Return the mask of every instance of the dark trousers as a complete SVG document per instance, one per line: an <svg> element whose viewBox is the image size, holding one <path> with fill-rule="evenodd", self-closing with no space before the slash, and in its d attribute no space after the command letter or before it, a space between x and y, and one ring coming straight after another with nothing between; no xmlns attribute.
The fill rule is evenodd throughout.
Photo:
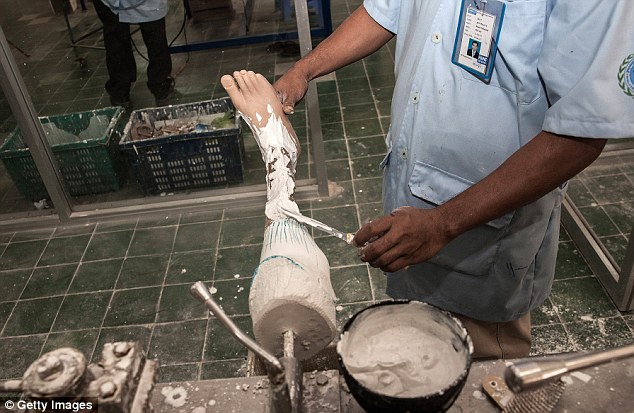
<svg viewBox="0 0 634 413"><path fill-rule="evenodd" d="M99 0L93 0L96 11L103 25L103 34L106 53L106 62L109 78L105 87L113 102L120 103L129 101L131 83L136 81L137 69L132 47L132 43L129 23L122 23L118 21L118 16ZM149 63L147 68L148 88L157 98L164 98L169 92L173 80L171 79L172 63L166 36L165 23L165 18L150 22L139 23L143 39L147 49Z"/></svg>

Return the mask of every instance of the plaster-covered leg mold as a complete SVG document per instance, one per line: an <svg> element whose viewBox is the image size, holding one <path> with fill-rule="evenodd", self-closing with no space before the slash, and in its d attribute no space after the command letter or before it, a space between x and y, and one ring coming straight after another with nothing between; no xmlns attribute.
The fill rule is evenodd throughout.
<svg viewBox="0 0 634 413"><path fill-rule="evenodd" d="M278 100L273 88L266 78L253 72L244 70L222 77L221 82L235 106L251 129L261 151L266 167L267 201L265 209L267 220L260 263L255 272L250 292L249 303L255 337L264 348L276 354L283 348L283 334L290 329L295 335L295 357L302 359L309 358L331 342L335 334L335 295L331 285L328 261L305 228L294 219L287 217L280 208L300 212L294 200L295 182L294 176L300 149L296 135Z"/></svg>

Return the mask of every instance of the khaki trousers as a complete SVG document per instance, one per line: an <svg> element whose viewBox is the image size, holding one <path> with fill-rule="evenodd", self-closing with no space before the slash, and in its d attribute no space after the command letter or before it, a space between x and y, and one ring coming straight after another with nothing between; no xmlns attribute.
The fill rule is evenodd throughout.
<svg viewBox="0 0 634 413"><path fill-rule="evenodd" d="M531 319L530 313L516 320L501 323L480 321L458 314L454 314L463 324L472 339L474 346L474 359L508 359L525 357L529 355L531 344Z"/></svg>

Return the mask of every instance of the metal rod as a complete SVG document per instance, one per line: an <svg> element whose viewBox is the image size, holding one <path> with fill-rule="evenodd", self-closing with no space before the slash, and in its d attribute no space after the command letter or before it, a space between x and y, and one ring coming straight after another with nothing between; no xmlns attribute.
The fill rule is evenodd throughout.
<svg viewBox="0 0 634 413"><path fill-rule="evenodd" d="M204 283L200 281L191 286L191 292L193 296L206 305L211 312L236 339L242 344L262 358L269 368L273 370L276 374L284 374L284 368L278 359L260 346L237 327L233 322L223 311L217 303L213 300L212 295Z"/></svg>
<svg viewBox="0 0 634 413"><path fill-rule="evenodd" d="M212 295L204 283L200 281L192 285L190 289L193 296L205 304L210 311L237 340L262 358L267 367L267 373L271 387L271 409L272 413L298 413L298 411L292 410L294 404L290 393L284 366L278 359L260 346L237 327L233 322L213 299Z"/></svg>
<svg viewBox="0 0 634 413"><path fill-rule="evenodd" d="M538 387L549 381L559 377L569 372L606 363L628 357L634 356L634 344L623 347L582 353L566 357L552 357L537 359L529 359L517 361L509 366L505 372L505 379L508 386L514 392L520 392Z"/></svg>

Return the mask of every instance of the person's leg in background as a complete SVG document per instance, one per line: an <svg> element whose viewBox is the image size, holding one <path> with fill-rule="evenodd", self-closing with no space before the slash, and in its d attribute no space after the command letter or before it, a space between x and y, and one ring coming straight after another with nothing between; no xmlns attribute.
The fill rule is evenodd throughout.
<svg viewBox="0 0 634 413"><path fill-rule="evenodd" d="M165 18L154 21L140 24L142 36L148 52L147 85L150 91L155 97L157 106L163 106L169 104L169 99L174 89L174 80L171 76L172 66L172 62L166 35Z"/></svg>
<svg viewBox="0 0 634 413"><path fill-rule="evenodd" d="M474 345L474 359L507 359L520 358L529 356L531 345L531 319L530 313L518 319L501 323L480 321L458 314L454 314L462 323L471 337Z"/></svg>
<svg viewBox="0 0 634 413"><path fill-rule="evenodd" d="M131 83L136 81L136 64L131 44L130 25L126 23L119 22L118 16L111 11L101 0L93 0L97 14L103 25L103 30L104 44L106 52L106 62L109 78L105 85L106 90L110 97L110 101L112 105L122 106L128 110L132 109L132 104L130 98L130 93Z"/></svg>

